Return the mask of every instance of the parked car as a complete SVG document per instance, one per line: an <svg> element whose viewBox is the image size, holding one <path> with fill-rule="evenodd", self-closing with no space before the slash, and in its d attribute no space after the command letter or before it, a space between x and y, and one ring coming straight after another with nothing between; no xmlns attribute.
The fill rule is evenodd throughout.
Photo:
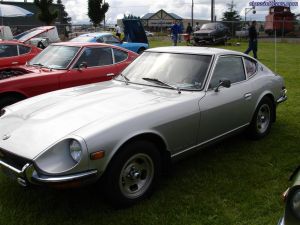
<svg viewBox="0 0 300 225"><path fill-rule="evenodd" d="M139 54L149 48L149 45L144 43L140 43L124 42L122 41L117 37L110 33L102 32L104 33L93 33L83 34L75 38L70 40L72 42L82 42L101 43L105 43L114 45L119 46L126 49L133 51Z"/></svg>
<svg viewBox="0 0 300 225"><path fill-rule="evenodd" d="M47 92L70 87L91 83L109 80L119 73L138 56L136 53L114 46L96 43L73 43L68 42L53 44L48 47L24 66L5 68L7 69L0 69L0 109L6 106L24 99Z"/></svg>
<svg viewBox="0 0 300 225"><path fill-rule="evenodd" d="M300 167L298 167L294 172L290 179L290 180L294 180L292 186L287 189L284 193L283 195L286 204L285 206L285 210L283 218L279 221L278 225L299 225L300 223Z"/></svg>
<svg viewBox="0 0 300 225"><path fill-rule="evenodd" d="M226 26L219 22L215 22L217 23L211 23L203 24L200 29L199 31L195 31L193 34L194 42L197 46L198 45L207 43L212 44L220 43L224 43L228 40L229 36L229 30Z"/></svg>
<svg viewBox="0 0 300 225"><path fill-rule="evenodd" d="M42 27L37 27L24 32L14 37L14 39L24 43L33 45L43 49L53 43L60 42L60 39L57 30L58 29L54 26L40 26Z"/></svg>
<svg viewBox="0 0 300 225"><path fill-rule="evenodd" d="M14 41L0 41L0 69L5 67L9 67L19 65L24 65L24 64L42 51L43 50L39 48L31 45L24 44L20 42Z"/></svg>
<svg viewBox="0 0 300 225"><path fill-rule="evenodd" d="M244 27L240 30L235 32L235 35L239 38L247 38L249 36L249 32L247 28L245 27Z"/></svg>
<svg viewBox="0 0 300 225"><path fill-rule="evenodd" d="M163 47L147 50L131 64L114 80L62 90L38 96L7 107L2 111L0 119L0 147L1 151L0 162L4 170L22 185L35 184L54 186L81 185L101 179L103 190L102 194L117 206L128 206L150 195L158 180L161 171L169 166L170 161L240 131L246 130L252 138L260 139L268 134L275 119L277 105L287 99L283 78L272 71L255 59L238 52L220 49L187 47Z"/></svg>

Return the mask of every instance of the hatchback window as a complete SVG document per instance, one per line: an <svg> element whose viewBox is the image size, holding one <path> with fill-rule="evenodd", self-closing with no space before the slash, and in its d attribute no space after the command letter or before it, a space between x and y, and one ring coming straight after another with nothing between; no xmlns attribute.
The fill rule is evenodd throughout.
<svg viewBox="0 0 300 225"><path fill-rule="evenodd" d="M115 49L113 49L115 59L115 63L116 63L126 60L128 57L128 53L121 50Z"/></svg>
<svg viewBox="0 0 300 225"><path fill-rule="evenodd" d="M30 52L31 48L26 46L20 45L19 46L19 55L21 55L26 54Z"/></svg>
<svg viewBox="0 0 300 225"><path fill-rule="evenodd" d="M257 63L253 60L248 58L244 58L245 64L247 75L249 77L253 76L256 73L257 69Z"/></svg>
<svg viewBox="0 0 300 225"><path fill-rule="evenodd" d="M220 81L225 80L230 80L232 84L233 83L239 82L244 80L246 79L245 74L242 58L241 57L236 57L232 56L232 57L220 57L216 65L209 87L212 88L216 87L219 83Z"/></svg>
<svg viewBox="0 0 300 225"><path fill-rule="evenodd" d="M0 45L0 57L9 57L16 56L18 55L17 46L18 45Z"/></svg>
<svg viewBox="0 0 300 225"><path fill-rule="evenodd" d="M86 63L88 67L93 67L107 65L113 64L111 48L86 48L78 60L76 67L83 63Z"/></svg>

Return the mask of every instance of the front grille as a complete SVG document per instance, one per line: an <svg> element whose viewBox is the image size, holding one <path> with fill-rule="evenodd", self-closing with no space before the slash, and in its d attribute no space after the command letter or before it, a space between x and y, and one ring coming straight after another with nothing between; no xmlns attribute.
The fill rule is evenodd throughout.
<svg viewBox="0 0 300 225"><path fill-rule="evenodd" d="M2 149L0 147L0 160L20 170L28 163L30 163L30 160L23 157L18 156Z"/></svg>

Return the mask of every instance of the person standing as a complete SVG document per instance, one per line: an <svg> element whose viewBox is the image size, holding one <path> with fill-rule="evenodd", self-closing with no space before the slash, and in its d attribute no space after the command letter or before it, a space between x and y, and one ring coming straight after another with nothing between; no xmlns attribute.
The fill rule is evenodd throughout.
<svg viewBox="0 0 300 225"><path fill-rule="evenodd" d="M180 29L178 24L174 21L174 22L171 27L171 35L174 47L175 46L177 46L179 31Z"/></svg>
<svg viewBox="0 0 300 225"><path fill-rule="evenodd" d="M116 35L121 41L121 28L116 24L115 23L115 29Z"/></svg>
<svg viewBox="0 0 300 225"><path fill-rule="evenodd" d="M249 44L248 49L243 53L248 54L250 53L251 50L253 53L253 55L256 60L257 58L257 40L258 34L256 30L256 21L252 21L252 23L248 31L249 31Z"/></svg>
<svg viewBox="0 0 300 225"><path fill-rule="evenodd" d="M195 31L199 31L200 29L199 21L198 23L197 21L194 29Z"/></svg>
<svg viewBox="0 0 300 225"><path fill-rule="evenodd" d="M191 44L190 39L191 41L191 36L193 32L193 29L190 23L189 22L186 29L187 39L186 37L187 45L190 45Z"/></svg>

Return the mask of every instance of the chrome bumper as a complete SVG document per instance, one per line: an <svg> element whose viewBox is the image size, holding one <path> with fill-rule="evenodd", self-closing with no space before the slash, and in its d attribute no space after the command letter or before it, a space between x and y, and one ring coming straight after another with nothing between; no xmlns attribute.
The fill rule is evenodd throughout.
<svg viewBox="0 0 300 225"><path fill-rule="evenodd" d="M62 184L72 182L74 181L89 180L97 177L98 172L97 170L93 170L75 174L60 176L55 176L39 175L34 168L33 165L28 163L20 170L0 160L0 169L9 177L17 181L20 185L25 187L29 185L30 184L46 184L44 185L50 184L48 185L55 184Z"/></svg>
<svg viewBox="0 0 300 225"><path fill-rule="evenodd" d="M287 98L287 90L285 89L283 90L282 91L281 97L277 100L277 102L278 104L283 102L287 100L288 96Z"/></svg>

